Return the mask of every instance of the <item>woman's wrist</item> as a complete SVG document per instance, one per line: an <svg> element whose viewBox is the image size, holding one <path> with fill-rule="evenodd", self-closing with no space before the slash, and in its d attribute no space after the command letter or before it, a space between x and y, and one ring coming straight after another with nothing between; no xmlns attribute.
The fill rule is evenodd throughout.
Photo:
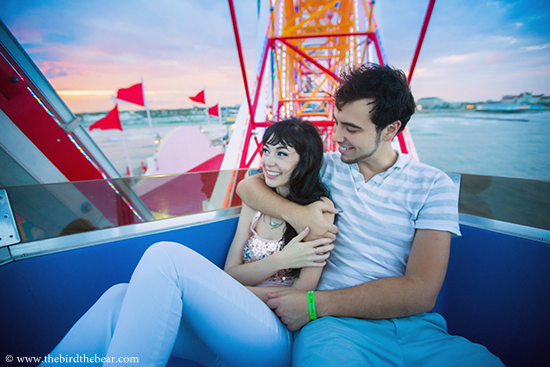
<svg viewBox="0 0 550 367"><path fill-rule="evenodd" d="M264 262L264 266L269 269L274 274L281 270L282 270L286 269L285 264L284 258L284 254L280 251L273 254L262 259Z"/></svg>

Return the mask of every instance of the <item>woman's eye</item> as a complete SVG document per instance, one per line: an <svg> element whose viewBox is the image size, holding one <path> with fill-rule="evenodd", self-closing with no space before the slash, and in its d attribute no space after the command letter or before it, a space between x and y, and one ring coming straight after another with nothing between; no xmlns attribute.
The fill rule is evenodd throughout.
<svg viewBox="0 0 550 367"><path fill-rule="evenodd" d="M262 154L268 154L269 152L270 151L266 148L262 148Z"/></svg>
<svg viewBox="0 0 550 367"><path fill-rule="evenodd" d="M285 152L278 152L277 155L281 157L286 157L288 154Z"/></svg>

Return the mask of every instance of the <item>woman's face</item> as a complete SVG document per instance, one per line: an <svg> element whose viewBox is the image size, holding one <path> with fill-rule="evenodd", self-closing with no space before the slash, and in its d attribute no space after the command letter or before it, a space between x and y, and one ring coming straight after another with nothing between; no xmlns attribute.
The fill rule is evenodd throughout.
<svg viewBox="0 0 550 367"><path fill-rule="evenodd" d="M276 189L277 193L283 196L287 196L289 192L289 183L292 172L299 162L300 157L294 148L279 143L278 145L264 144L262 148L262 157L261 161L263 169L266 185Z"/></svg>

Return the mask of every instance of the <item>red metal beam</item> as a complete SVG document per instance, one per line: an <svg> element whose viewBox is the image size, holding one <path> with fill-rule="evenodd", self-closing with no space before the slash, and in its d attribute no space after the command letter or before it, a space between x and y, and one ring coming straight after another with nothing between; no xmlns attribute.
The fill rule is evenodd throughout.
<svg viewBox="0 0 550 367"><path fill-rule="evenodd" d="M383 60L383 58L378 40L376 34L377 33L371 33L371 37L370 35L369 37L374 43L378 59L380 64L383 65L385 64L385 60Z"/></svg>
<svg viewBox="0 0 550 367"><path fill-rule="evenodd" d="M268 39L265 50L263 55L262 64L256 87L253 104L254 111L256 111L260 92L261 92L261 85L262 85L265 68L269 51L272 47L273 41L272 39Z"/></svg>
<svg viewBox="0 0 550 367"><path fill-rule="evenodd" d="M250 112L250 118L253 123L254 120L255 111L251 102L249 89L244 61L240 39L237 22L233 1L234 0L228 0L232 21L239 58L241 70L243 78L247 100Z"/></svg>
<svg viewBox="0 0 550 367"><path fill-rule="evenodd" d="M357 32L335 33L323 33L309 34L290 36L284 36L274 37L271 39L278 40L298 39L307 38L318 38L335 37L358 36L367 36L371 33L367 31L365 32Z"/></svg>
<svg viewBox="0 0 550 367"><path fill-rule="evenodd" d="M245 135L244 145L241 152L241 159L239 165L240 168L245 168L246 166L246 157L248 153L248 149L250 144L250 139L252 132L252 128L253 122L254 121L250 120L247 127L247 131ZM257 126L256 122L255 124L254 122L254 126Z"/></svg>
<svg viewBox="0 0 550 367"><path fill-rule="evenodd" d="M400 132L397 136L400 147L402 153L407 154L408 154L408 150L407 146L403 132Z"/></svg>
<svg viewBox="0 0 550 367"><path fill-rule="evenodd" d="M249 168L252 162L256 156L256 155L260 153L261 145L256 140L257 147L253 154L251 156L249 160L244 167L245 168ZM273 124L271 123L267 124L269 125Z"/></svg>
<svg viewBox="0 0 550 367"><path fill-rule="evenodd" d="M417 60L423 43L424 37L426 33L436 0L430 0L421 31L421 33L417 45L409 73L408 78L408 84L410 85L411 80L413 75Z"/></svg>
<svg viewBox="0 0 550 367"><path fill-rule="evenodd" d="M69 181L78 181L98 179L102 179L101 172L81 154L77 147L72 143L67 134L41 104L42 100L38 101L27 87L27 80L20 77L13 67L0 55L0 93L0 108L18 128ZM24 70L20 70L21 75L26 76ZM11 77L14 82L9 82Z"/></svg>
<svg viewBox="0 0 550 367"><path fill-rule="evenodd" d="M326 127L326 126L330 127L334 125L334 121L332 120L322 120L320 121L316 120L314 121L310 121L313 123L317 126L320 127ZM256 127L267 127L273 124L273 121L267 121L263 122L256 122Z"/></svg>

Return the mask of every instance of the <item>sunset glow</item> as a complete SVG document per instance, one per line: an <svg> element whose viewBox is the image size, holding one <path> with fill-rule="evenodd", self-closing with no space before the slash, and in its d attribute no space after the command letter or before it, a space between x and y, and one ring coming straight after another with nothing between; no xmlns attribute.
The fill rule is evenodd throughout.
<svg viewBox="0 0 550 367"><path fill-rule="evenodd" d="M117 90L139 83L142 77L150 109L190 108L194 104L187 98L204 89L208 105L234 106L242 102L244 91L227 2L210 0L163 1L132 3L120 0L85 0L77 2L66 0L36 2L28 0L4 0L0 12L0 19L5 23L73 112L106 111L113 107L111 98ZM438 97L450 102L467 101L499 100L503 95L527 92L550 95L550 5L547 1L524 0L513 3L499 1L448 0L437 1L411 85L416 98ZM390 64L408 72L428 1L376 1L375 12L381 31L382 43ZM255 72L257 2L252 0L235 1L249 81Z"/></svg>

